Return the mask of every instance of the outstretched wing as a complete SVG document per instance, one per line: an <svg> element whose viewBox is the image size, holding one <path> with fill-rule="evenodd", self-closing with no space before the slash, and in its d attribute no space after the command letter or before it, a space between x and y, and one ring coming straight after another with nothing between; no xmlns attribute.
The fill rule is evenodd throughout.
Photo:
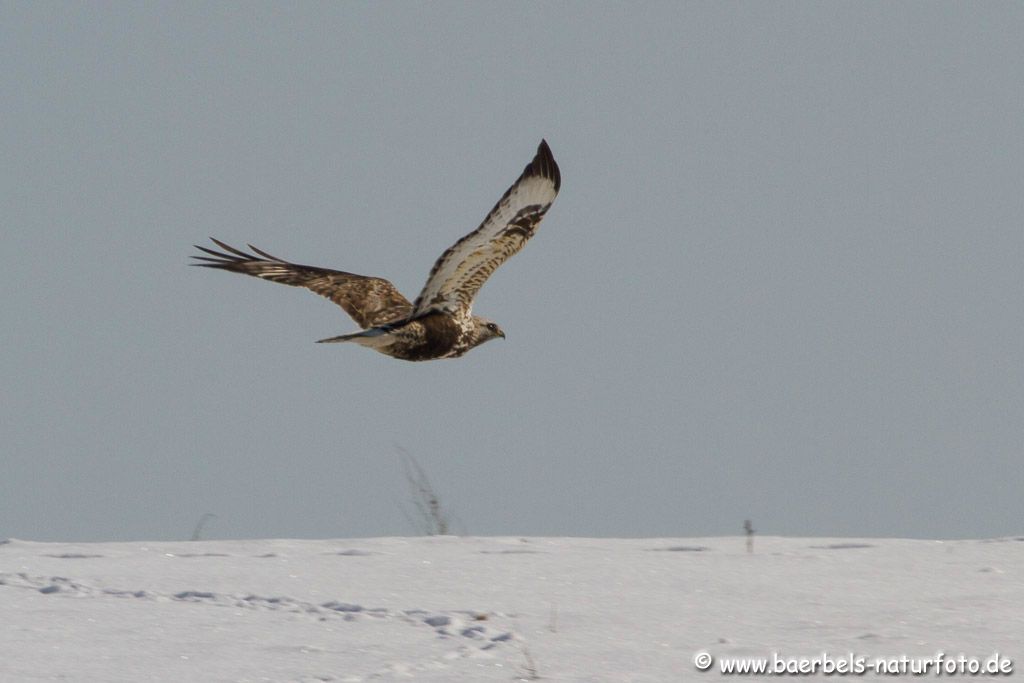
<svg viewBox="0 0 1024 683"><path fill-rule="evenodd" d="M329 299L340 306L364 329L407 317L413 308L410 303L388 280L327 269L290 263L249 245L254 254L249 254L212 238L210 239L225 251L221 252L200 246L193 245L210 256L191 256L202 263L194 263L190 265L216 268L249 275L288 285L304 287Z"/></svg>
<svg viewBox="0 0 1024 683"><path fill-rule="evenodd" d="M489 276L505 261L520 250L531 237L559 191L560 185L560 171L546 142L542 140L535 156L519 178L507 191L476 230L462 238L442 254L433 267L426 283L413 307L413 318L435 309L451 312L461 310L468 314L474 298Z"/></svg>

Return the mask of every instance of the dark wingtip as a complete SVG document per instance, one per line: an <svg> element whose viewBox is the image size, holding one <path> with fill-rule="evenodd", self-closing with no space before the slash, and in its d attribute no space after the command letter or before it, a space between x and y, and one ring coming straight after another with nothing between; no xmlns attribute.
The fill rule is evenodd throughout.
<svg viewBox="0 0 1024 683"><path fill-rule="evenodd" d="M260 249L256 247L251 244L246 245L254 252L260 256L268 260L277 262L284 263L283 259L272 255L267 252Z"/></svg>
<svg viewBox="0 0 1024 683"><path fill-rule="evenodd" d="M559 191L561 182L560 170L554 158L546 139L542 139L538 147L537 152L534 158L524 171L524 175L536 175L548 178L553 181L556 192Z"/></svg>
<svg viewBox="0 0 1024 683"><path fill-rule="evenodd" d="M246 260L253 260L252 254L248 254L221 241L215 238L211 237L210 238L213 242L226 251L239 257Z"/></svg>
<svg viewBox="0 0 1024 683"><path fill-rule="evenodd" d="M194 244L195 248L217 259L219 263L229 263L234 264L246 262L269 261L284 264L288 262L250 244L247 245L255 254L245 252L211 236L209 240L225 251L219 252L206 247ZM198 256L192 258L204 258Z"/></svg>

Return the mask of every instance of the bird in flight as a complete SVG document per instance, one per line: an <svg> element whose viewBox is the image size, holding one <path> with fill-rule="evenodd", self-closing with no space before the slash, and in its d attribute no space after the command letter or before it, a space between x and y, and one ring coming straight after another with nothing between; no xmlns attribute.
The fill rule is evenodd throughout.
<svg viewBox="0 0 1024 683"><path fill-rule="evenodd" d="M304 287L337 303L360 327L362 331L323 339L317 343L353 342L398 359L413 361L455 358L492 339L506 337L497 323L472 313L473 300L490 275L529 241L560 189L560 171L546 142L542 140L535 156L477 229L461 238L438 258L415 302L411 303L386 279L287 262L249 244L250 254L211 237L221 251L194 245L206 255L194 255L195 265L241 273L288 285Z"/></svg>

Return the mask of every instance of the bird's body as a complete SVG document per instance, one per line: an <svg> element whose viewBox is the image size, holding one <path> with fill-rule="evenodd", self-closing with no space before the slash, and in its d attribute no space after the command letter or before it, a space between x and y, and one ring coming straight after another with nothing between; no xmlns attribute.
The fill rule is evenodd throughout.
<svg viewBox="0 0 1024 683"><path fill-rule="evenodd" d="M390 356L412 361L429 360L458 357L483 341L475 342L475 324L464 324L468 321L440 312L432 312L418 318L372 328L363 331L323 340L319 343L352 342L373 349Z"/></svg>
<svg viewBox="0 0 1024 683"><path fill-rule="evenodd" d="M304 287L328 298L343 308L363 330L359 332L319 340L324 343L353 342L399 359L414 361L454 358L489 340L506 336L494 322L472 313L472 302L480 288L497 267L520 250L536 229L560 189L560 173L546 142L542 141L535 157L487 216L481 226L458 241L437 260L420 295L411 304L388 280L287 262L249 245L254 253L250 254L213 239L223 252L197 246L206 256L193 256L203 262L194 264L242 273L285 284Z"/></svg>

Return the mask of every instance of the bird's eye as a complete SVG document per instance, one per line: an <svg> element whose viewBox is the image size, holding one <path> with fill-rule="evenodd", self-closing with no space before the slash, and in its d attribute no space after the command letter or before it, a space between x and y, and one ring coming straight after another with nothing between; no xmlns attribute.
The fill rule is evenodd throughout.
<svg viewBox="0 0 1024 683"><path fill-rule="evenodd" d="M497 330L497 326L493 323L489 323L487 326L488 329L492 331L496 331Z"/></svg>

